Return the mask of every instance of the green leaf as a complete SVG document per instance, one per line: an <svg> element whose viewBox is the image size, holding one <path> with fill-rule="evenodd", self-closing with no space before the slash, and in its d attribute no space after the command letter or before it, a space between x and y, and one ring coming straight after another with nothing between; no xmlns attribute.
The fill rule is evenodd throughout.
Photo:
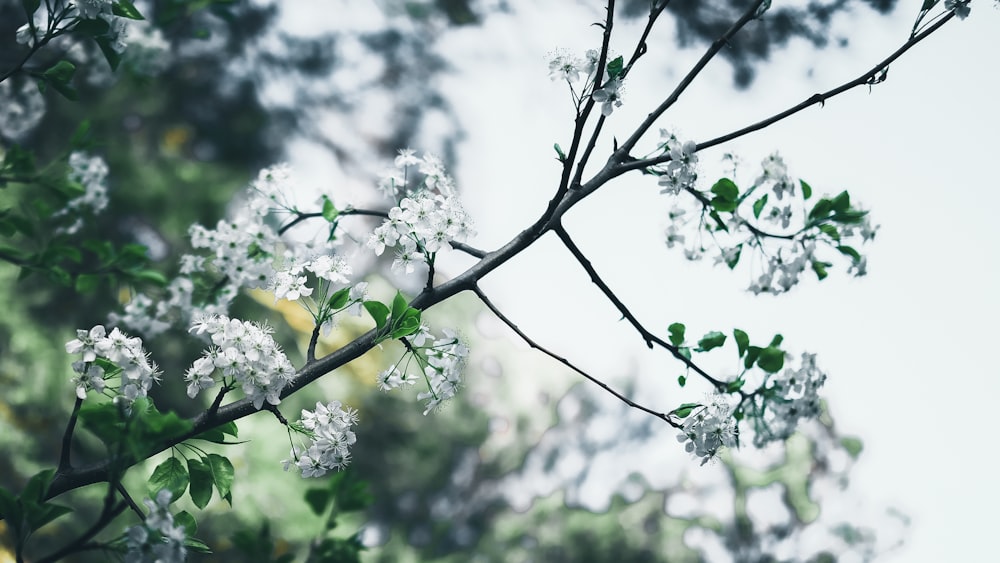
<svg viewBox="0 0 1000 563"><path fill-rule="evenodd" d="M819 230L828 236L835 241L840 241L840 234L839 229L835 226L831 224L827 223L823 223L818 226Z"/></svg>
<svg viewBox="0 0 1000 563"><path fill-rule="evenodd" d="M324 513L332 497L332 493L329 489L311 488L306 491L305 496L305 500L315 514L320 515Z"/></svg>
<svg viewBox="0 0 1000 563"><path fill-rule="evenodd" d="M690 415L693 410L702 406L701 404L697 403L684 403L669 413L676 416L680 418L685 418Z"/></svg>
<svg viewBox="0 0 1000 563"><path fill-rule="evenodd" d="M620 76L623 71L624 65L623 56L619 56L606 64L606 68L610 79L614 79Z"/></svg>
<svg viewBox="0 0 1000 563"><path fill-rule="evenodd" d="M716 230L718 231L729 232L728 228L725 223L719 215L717 211L713 209L709 214L710 218L712 218L716 223Z"/></svg>
<svg viewBox="0 0 1000 563"><path fill-rule="evenodd" d="M828 275L826 268L832 265L831 263L818 261L813 261L811 264L813 270L816 274L819 280L825 279Z"/></svg>
<svg viewBox="0 0 1000 563"><path fill-rule="evenodd" d="M28 529L29 533L39 529L48 523L60 517L74 511L70 508L65 506L47 503L41 503L34 506L23 502L25 510L25 518L28 524Z"/></svg>
<svg viewBox="0 0 1000 563"><path fill-rule="evenodd" d="M390 311L389 308L380 302L371 300L363 302L364 307L372 317L374 320L378 329L381 329L385 324Z"/></svg>
<svg viewBox="0 0 1000 563"><path fill-rule="evenodd" d="M185 535L190 536L196 534L198 528L197 523L193 515L192 515L186 511L181 511L173 516L175 523L182 525L185 529Z"/></svg>
<svg viewBox="0 0 1000 563"><path fill-rule="evenodd" d="M815 219L827 217L832 209L832 202L826 198L822 198L816 202L816 203L810 212L808 216L809 219Z"/></svg>
<svg viewBox="0 0 1000 563"><path fill-rule="evenodd" d="M48 82L61 82L65 83L70 81L75 73L76 67L73 63L67 60L60 60L42 73L42 75Z"/></svg>
<svg viewBox="0 0 1000 563"><path fill-rule="evenodd" d="M210 547L202 541L196 538L190 537L186 537L184 541L184 546L191 551L203 554L209 554L213 553Z"/></svg>
<svg viewBox="0 0 1000 563"><path fill-rule="evenodd" d="M171 502L178 500L184 493L187 488L189 481L189 476L187 468L175 457L170 457L155 468L148 481L148 488L151 496L156 495L160 490L165 489L170 491L172 495Z"/></svg>
<svg viewBox="0 0 1000 563"><path fill-rule="evenodd" d="M229 497L231 505L230 491L234 481L234 470L232 464L226 457L216 454L209 454L205 459L212 473L213 480L220 495L224 498Z"/></svg>
<svg viewBox="0 0 1000 563"><path fill-rule="evenodd" d="M234 422L228 422L216 428L207 430L193 437L192 439L198 439L221 444L226 444L243 443L241 442L228 442L225 438L226 434L237 438L237 428Z"/></svg>
<svg viewBox="0 0 1000 563"><path fill-rule="evenodd" d="M749 369L755 363L760 355L762 348L757 346L747 346L747 353L744 359L744 368Z"/></svg>
<svg viewBox="0 0 1000 563"><path fill-rule="evenodd" d="M685 325L680 323L672 323L668 328L670 342L675 346L679 346L684 343L685 335Z"/></svg>
<svg viewBox="0 0 1000 563"><path fill-rule="evenodd" d="M187 460L188 469L190 478L189 494L194 504L200 509L204 509L211 499L214 480L210 469L207 463L202 460L192 458Z"/></svg>
<svg viewBox="0 0 1000 563"><path fill-rule="evenodd" d="M110 447L117 443L123 438L124 424L120 416L118 408L110 402L102 403L83 403L78 415L82 426L94 434Z"/></svg>
<svg viewBox="0 0 1000 563"><path fill-rule="evenodd" d="M771 341L769 345L771 347L778 347L783 341L783 336L780 334L775 334Z"/></svg>
<svg viewBox="0 0 1000 563"><path fill-rule="evenodd" d="M749 338L746 332L742 330L738 329L734 329L733 332L734 338L737 344L739 353L739 357L743 357L747 350L749 345Z"/></svg>
<svg viewBox="0 0 1000 563"><path fill-rule="evenodd" d="M711 331L703 336L698 342L698 346L695 351L704 352L722 346L725 342L727 337L724 333L717 331Z"/></svg>
<svg viewBox="0 0 1000 563"><path fill-rule="evenodd" d="M860 253L855 249L850 246L842 245L835 248L843 254L848 256L852 258L855 262L860 261L861 257Z"/></svg>
<svg viewBox="0 0 1000 563"><path fill-rule="evenodd" d="M129 273L133 279L137 281L147 282L163 288L169 283L166 277L160 272L153 270L144 270L146 269Z"/></svg>
<svg viewBox="0 0 1000 563"><path fill-rule="evenodd" d="M391 311L391 317L394 322L400 319L407 308L408 303L404 296L398 290L392 302Z"/></svg>
<svg viewBox="0 0 1000 563"><path fill-rule="evenodd" d="M330 223L334 223L337 219L339 215L339 212L330 198L325 195L323 197L322 215L324 219Z"/></svg>
<svg viewBox="0 0 1000 563"><path fill-rule="evenodd" d="M745 381L742 377L728 383L726 389L726 393L733 393L738 391L745 385Z"/></svg>
<svg viewBox="0 0 1000 563"><path fill-rule="evenodd" d="M71 146L78 148L82 148L86 145L87 138L89 134L91 124L89 120L83 120L74 132L70 141Z"/></svg>
<svg viewBox="0 0 1000 563"><path fill-rule="evenodd" d="M863 442L859 438L853 437L841 437L840 443L852 458L856 460L862 451L863 449Z"/></svg>
<svg viewBox="0 0 1000 563"><path fill-rule="evenodd" d="M738 264L741 257L742 251L743 243L741 243L735 247L735 252L730 256L726 257L726 264L731 270L735 268Z"/></svg>
<svg viewBox="0 0 1000 563"><path fill-rule="evenodd" d="M143 20L145 19L135 7L130 0L119 0L112 5L112 11L114 15L134 20Z"/></svg>
<svg viewBox="0 0 1000 563"><path fill-rule="evenodd" d="M94 291L98 287L104 276L93 274L79 274L75 282L75 288L78 293L89 293Z"/></svg>
<svg viewBox="0 0 1000 563"><path fill-rule="evenodd" d="M566 158L565 154L558 143L555 143L553 146L554 150L556 151L558 156L558 160L561 162L565 162Z"/></svg>
<svg viewBox="0 0 1000 563"><path fill-rule="evenodd" d="M420 310L408 307L399 320L393 322L393 331L390 337L395 339L400 338L414 334L420 330L421 314Z"/></svg>
<svg viewBox="0 0 1000 563"><path fill-rule="evenodd" d="M717 196L710 201L710 203L715 212L730 212L735 211L738 206L738 201L731 201L720 196Z"/></svg>
<svg viewBox="0 0 1000 563"><path fill-rule="evenodd" d="M800 180L800 184L802 189L803 195L803 199L807 200L812 196L813 191L810 185L804 180Z"/></svg>
<svg viewBox="0 0 1000 563"><path fill-rule="evenodd" d="M679 347L678 349L678 353L682 356L688 360L691 360L692 356L690 347Z"/></svg>
<svg viewBox="0 0 1000 563"><path fill-rule="evenodd" d="M687 378L683 375L679 376L678 376L677 380L680 387L684 387L686 384Z"/></svg>
<svg viewBox="0 0 1000 563"><path fill-rule="evenodd" d="M782 369L784 362L785 353L777 347L770 346L761 350L757 363L760 368L769 373L776 373Z"/></svg>
<svg viewBox="0 0 1000 563"><path fill-rule="evenodd" d="M710 191L718 196L718 199L731 202L737 202L739 197L739 189L733 181L727 178L720 178L712 187Z"/></svg>
<svg viewBox="0 0 1000 563"><path fill-rule="evenodd" d="M22 512L15 496L3 487L0 487L0 516L5 520L7 524L15 528L19 527L22 519Z"/></svg>
<svg viewBox="0 0 1000 563"><path fill-rule="evenodd" d="M755 217L759 219L761 213L768 200L768 194L764 194L763 196L755 201L753 205L753 213Z"/></svg>
<svg viewBox="0 0 1000 563"><path fill-rule="evenodd" d="M850 209L850 197L848 191L843 191L831 201L832 210L836 213L844 213Z"/></svg>
<svg viewBox="0 0 1000 563"><path fill-rule="evenodd" d="M121 61L121 55L117 52L111 44L111 40L107 37L94 37L94 39L109 65L112 71L116 71Z"/></svg>
<svg viewBox="0 0 1000 563"><path fill-rule="evenodd" d="M30 478L20 496L22 502L28 502L39 503L43 502L55 473L55 469L47 469L37 473Z"/></svg>
<svg viewBox="0 0 1000 563"><path fill-rule="evenodd" d="M338 310L343 308L349 301L350 288L342 288L334 293L328 300L328 306L333 310Z"/></svg>

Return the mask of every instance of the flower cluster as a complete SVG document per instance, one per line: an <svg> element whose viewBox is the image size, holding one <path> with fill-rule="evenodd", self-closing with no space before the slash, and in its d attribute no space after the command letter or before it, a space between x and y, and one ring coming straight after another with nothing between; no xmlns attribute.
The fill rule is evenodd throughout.
<svg viewBox="0 0 1000 563"><path fill-rule="evenodd" d="M77 338L66 343L65 348L68 354L80 354L81 360L72 363L72 369L77 374L73 381L76 387L76 394L79 399L85 399L87 391L91 389L110 396L117 402L124 402L127 407L139 397L146 397L153 382L159 380L157 366L150 361L140 338L130 337L115 327L109 334L103 325L97 325L89 330L77 330ZM116 389L109 387L107 381L118 376L119 384Z"/></svg>
<svg viewBox="0 0 1000 563"><path fill-rule="evenodd" d="M427 385L427 390L418 394L418 400L427 401L424 415L455 395L461 384L461 373L469 353L468 347L464 345L453 331L444 328L442 338L435 338L423 324L409 343L408 350L403 359L382 372L378 377L378 385L381 390L387 391L407 385L414 385L420 377L407 372L408 362L401 370L399 365L410 355L421 372Z"/></svg>
<svg viewBox="0 0 1000 563"><path fill-rule="evenodd" d="M349 407L343 408L339 401L333 401L325 405L317 402L315 411L302 410L302 417L297 425L293 425L294 429L310 436L311 443L305 448L294 447L290 453L290 459L282 461L286 472L293 464L300 469L302 477L321 477L328 472L342 469L350 463L350 446L356 442L356 435L351 429L358 421L357 411Z"/></svg>
<svg viewBox="0 0 1000 563"><path fill-rule="evenodd" d="M702 458L702 466L718 455L722 448L737 446L737 433L736 422L733 416L732 408L727 401L727 396L720 394L715 394L709 397L708 403L690 414L684 421L681 434L677 435L677 441L685 443L685 450L697 457Z"/></svg>
<svg viewBox="0 0 1000 563"><path fill-rule="evenodd" d="M671 159L665 168L659 171L659 185L663 187L660 193L675 195L688 188L693 188L697 178L696 166L698 162L698 157L695 152L697 144L692 141L681 142L674 134L662 128L660 132L664 140L661 145L663 151L669 154Z"/></svg>
<svg viewBox="0 0 1000 563"><path fill-rule="evenodd" d="M755 421L757 431L754 437L754 445L761 447L770 441L786 439L794 432L800 420L817 417L822 410L818 393L828 377L817 367L814 354L802 353L799 369L786 368L784 372L774 377L764 396L764 415Z"/></svg>
<svg viewBox="0 0 1000 563"><path fill-rule="evenodd" d="M79 215L86 209L96 215L105 209L108 203L107 186L108 167L104 159L98 156L93 156L81 151L74 151L69 158L70 171L67 178L71 182L79 185L83 190L83 194L69 201L63 209L54 214L54 217L75 216L74 222L70 226L58 228L57 233L74 234L83 226L83 218Z"/></svg>
<svg viewBox="0 0 1000 563"><path fill-rule="evenodd" d="M313 293L313 289L306 285L307 281L306 271L312 272L318 278L327 282L347 283L352 269L341 256L322 255L311 261L305 262L295 262L289 268L276 272L271 284L271 288L275 295L275 300L284 299L295 301L302 297L307 297Z"/></svg>
<svg viewBox="0 0 1000 563"><path fill-rule="evenodd" d="M433 255L453 241L464 242L474 235L471 221L454 192L452 179L445 175L438 159L430 155L418 159L411 150L402 150L395 162L397 170L381 182L383 189L391 189L393 194L407 194L389 212L388 217L371 235L367 244L379 256L388 248L396 248L396 257L392 266L393 271L413 272L415 265L426 260L431 260ZM412 190L406 191L413 166L425 177Z"/></svg>
<svg viewBox="0 0 1000 563"><path fill-rule="evenodd" d="M198 335L208 333L213 345L186 371L187 395L193 399L203 390L213 388L218 382L216 377L220 377L226 389L239 386L257 409L261 409L265 401L272 405L280 404L280 393L295 374L295 369L272 337L270 328L265 325L231 319L224 315L214 315L195 320L190 331Z"/></svg>
<svg viewBox="0 0 1000 563"><path fill-rule="evenodd" d="M76 5L80 17L84 19L100 19L105 21L109 27L107 34L112 49L119 54L125 51L127 45L125 41L128 37L128 20L113 13L114 2L110 0L77 0Z"/></svg>
<svg viewBox="0 0 1000 563"><path fill-rule="evenodd" d="M126 554L124 559L125 563L180 563L186 560L186 549L184 545L186 538L186 531L183 525L177 524L169 510L172 494L168 489L162 489L157 494L155 500L147 498L143 500L149 511L143 523L132 526L126 530L125 538Z"/></svg>

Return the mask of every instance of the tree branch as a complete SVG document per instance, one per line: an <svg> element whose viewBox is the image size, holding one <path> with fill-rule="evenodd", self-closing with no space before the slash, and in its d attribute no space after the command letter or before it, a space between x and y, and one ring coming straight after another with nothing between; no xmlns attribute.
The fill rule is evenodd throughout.
<svg viewBox="0 0 1000 563"><path fill-rule="evenodd" d="M695 363L680 352L679 348L661 339L646 329L600 277L589 261L571 239L569 235L561 225L553 226L553 231L557 234L567 248L587 272L592 281L622 314L637 331L650 349L656 344L666 349L676 358L711 383L718 389L725 389L727 384L711 376Z"/></svg>
<svg viewBox="0 0 1000 563"><path fill-rule="evenodd" d="M680 428L680 424L670 419L668 414L656 411L635 402L613 389L602 381L579 368L563 357L556 354L539 344L528 336L496 307L477 285L473 290L482 302L506 325L531 347L540 351L555 360L571 369L588 380L597 385L610 394L627 405L660 419L675 427Z"/></svg>

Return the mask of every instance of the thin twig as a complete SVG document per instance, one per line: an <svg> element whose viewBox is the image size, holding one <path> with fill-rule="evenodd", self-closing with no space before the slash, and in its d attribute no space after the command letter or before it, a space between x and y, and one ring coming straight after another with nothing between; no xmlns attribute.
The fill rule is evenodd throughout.
<svg viewBox="0 0 1000 563"><path fill-rule="evenodd" d="M719 145L767 127L774 124L816 104L825 105L826 101L834 97L859 86L868 85L881 72L893 62L918 43L940 28L954 17L954 12L950 12L946 16L924 31L906 42L894 52L860 76L839 86L822 93L817 93L800 103L760 121L729 133L698 144L695 151L699 151ZM647 168L670 160L668 154L654 158L629 161L615 166L615 176L631 170Z"/></svg>
<svg viewBox="0 0 1000 563"><path fill-rule="evenodd" d="M568 233L561 225L556 225L553 230L571 253L588 273L593 283L598 286L604 294L638 332L650 349L656 344L666 349L676 358L711 383L718 389L725 389L727 384L706 373L703 369L681 353L679 348L661 339L645 328L617 296L598 274L590 262L572 240Z"/></svg>
<svg viewBox="0 0 1000 563"><path fill-rule="evenodd" d="M473 290L482 302L506 325L531 347L536 349L566 366L612 395L630 407L640 410L664 421L676 428L680 428L680 424L671 420L668 414L654 410L637 403L615 390L599 379L584 371L563 357L558 355L539 344L527 335L494 305L478 286Z"/></svg>
<svg viewBox="0 0 1000 563"><path fill-rule="evenodd" d="M317 325L313 328L307 350L307 356L306 360L308 364L316 361L316 349L321 328L322 325Z"/></svg>
<svg viewBox="0 0 1000 563"><path fill-rule="evenodd" d="M659 117L677 101L681 95L722 48L728 44L729 40L747 24L756 17L756 12L765 0L756 0L740 18L720 37L716 39L695 65L661 104L649 114L633 133L619 148L615 155L617 162L621 162L631 151L643 135L649 130Z"/></svg>

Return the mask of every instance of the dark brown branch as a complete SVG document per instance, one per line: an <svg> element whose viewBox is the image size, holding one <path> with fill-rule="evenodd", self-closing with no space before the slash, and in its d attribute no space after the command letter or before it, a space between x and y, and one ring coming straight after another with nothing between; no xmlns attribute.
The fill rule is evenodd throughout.
<svg viewBox="0 0 1000 563"><path fill-rule="evenodd" d="M767 127L774 124L816 104L825 105L826 101L834 97L859 86L870 85L882 71L915 45L929 36L954 17L954 12L949 12L947 15L924 31L906 42L898 49L860 76L839 86L822 93L815 94L804 101L772 116L732 132L698 144L696 152L719 145ZM663 155L655 158L638 160L626 162L615 167L618 174L637 169L642 169L669 161L669 155Z"/></svg>
<svg viewBox="0 0 1000 563"><path fill-rule="evenodd" d="M616 162L623 162L628 155L643 135L649 130L659 117L677 101L681 95L714 57L729 41L735 34L756 17L756 12L765 0L756 0L740 18L720 37L716 39L695 65L661 104L648 115L635 131L619 148L616 152L614 158Z"/></svg>
<svg viewBox="0 0 1000 563"><path fill-rule="evenodd" d="M307 363L313 363L316 359L315 353L320 332L322 325L317 325L313 328L307 350L307 355L306 359Z"/></svg>
<svg viewBox="0 0 1000 563"><path fill-rule="evenodd" d="M579 368L563 357L556 354L539 344L528 336L493 304L478 286L473 290L482 302L506 325L531 347L536 349L569 368L601 388L630 407L640 410L664 421L676 428L681 428L680 424L670 419L668 414L656 411L635 402L613 389L602 381Z"/></svg>
<svg viewBox="0 0 1000 563"><path fill-rule="evenodd" d="M666 349L677 359L711 383L718 389L725 389L727 384L706 373L703 369L681 353L679 348L661 339L645 328L603 280L598 274L590 262L572 240L568 233L561 225L553 226L553 230L571 253L587 272L593 282L638 332L648 347L652 350L654 343Z"/></svg>

